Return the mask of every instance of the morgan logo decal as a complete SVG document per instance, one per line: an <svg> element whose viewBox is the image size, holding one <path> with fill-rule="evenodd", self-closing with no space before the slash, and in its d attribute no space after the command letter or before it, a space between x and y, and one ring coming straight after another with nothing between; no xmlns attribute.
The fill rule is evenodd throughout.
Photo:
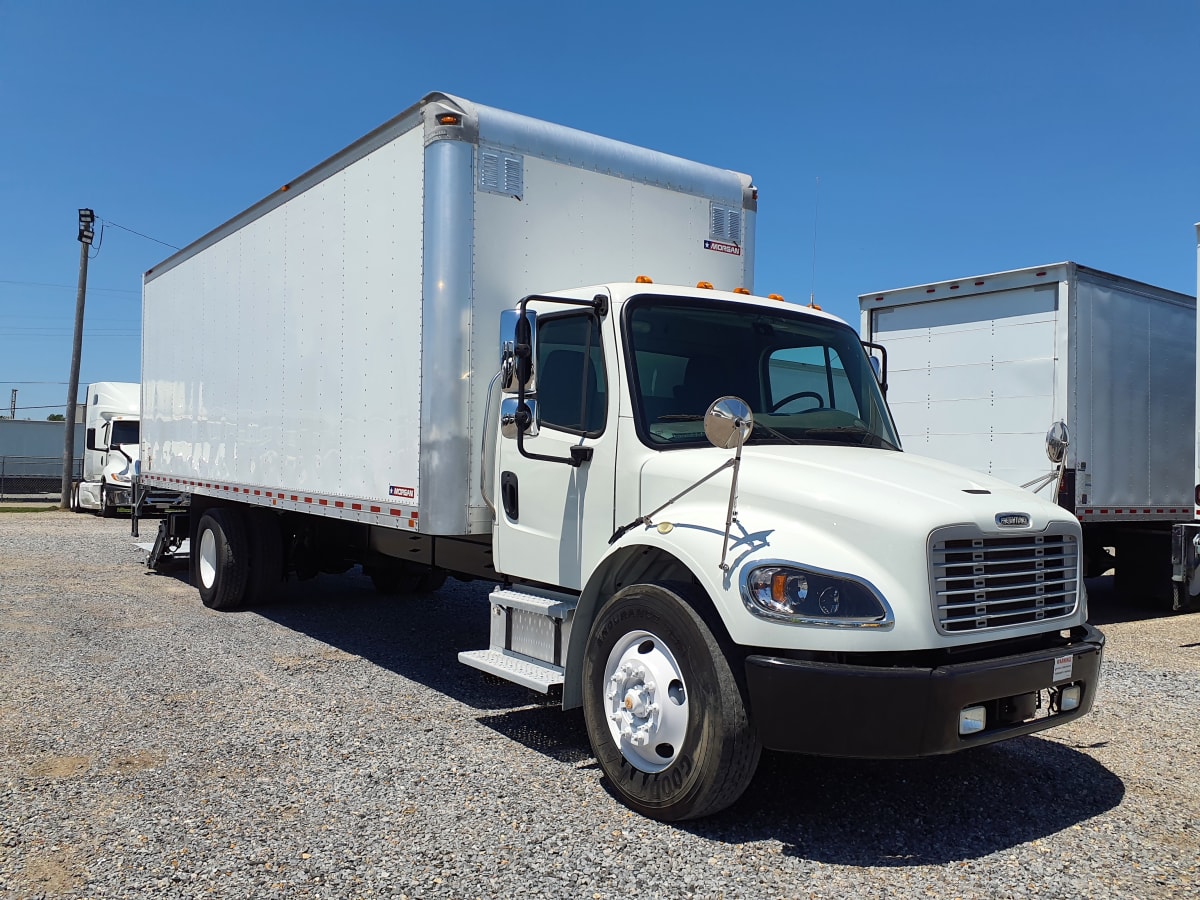
<svg viewBox="0 0 1200 900"><path fill-rule="evenodd" d="M741 248L736 244L706 239L704 242L704 249L740 256L742 252Z"/></svg>
<svg viewBox="0 0 1200 900"><path fill-rule="evenodd" d="M415 489L408 487L404 487L391 485L389 489L390 496L402 499L415 499Z"/></svg>
<svg viewBox="0 0 1200 900"><path fill-rule="evenodd" d="M1002 513L996 515L996 523L998 527L1005 528L1028 528L1031 524L1031 520L1029 514L1019 513Z"/></svg>

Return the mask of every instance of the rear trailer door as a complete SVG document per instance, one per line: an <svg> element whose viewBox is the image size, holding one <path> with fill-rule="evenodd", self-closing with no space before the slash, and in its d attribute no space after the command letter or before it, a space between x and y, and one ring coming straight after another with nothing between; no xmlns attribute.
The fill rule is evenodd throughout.
<svg viewBox="0 0 1200 900"><path fill-rule="evenodd" d="M888 399L906 451L945 460L1021 485L1048 474L1044 437L1049 425L1065 417L1058 394L1060 338L1065 340L1060 319L1057 284L1048 284L871 310L872 339L887 346L889 366Z"/></svg>

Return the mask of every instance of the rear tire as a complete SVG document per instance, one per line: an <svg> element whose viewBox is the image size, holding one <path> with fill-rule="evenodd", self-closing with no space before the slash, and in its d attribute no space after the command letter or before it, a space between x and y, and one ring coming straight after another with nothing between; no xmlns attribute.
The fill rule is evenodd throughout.
<svg viewBox="0 0 1200 900"><path fill-rule="evenodd" d="M583 665L583 708L588 735L600 766L623 801L642 815L665 821L691 819L715 813L737 801L753 777L762 747L748 720L744 702L724 649L688 600L683 586L645 584L629 586L612 597L601 609L590 630Z"/></svg>
<svg viewBox="0 0 1200 900"><path fill-rule="evenodd" d="M249 574L249 561L248 544L244 516L240 510L233 508L215 508L204 513L198 524L192 552L194 580L204 605L215 610L227 611L240 608L245 601Z"/></svg>

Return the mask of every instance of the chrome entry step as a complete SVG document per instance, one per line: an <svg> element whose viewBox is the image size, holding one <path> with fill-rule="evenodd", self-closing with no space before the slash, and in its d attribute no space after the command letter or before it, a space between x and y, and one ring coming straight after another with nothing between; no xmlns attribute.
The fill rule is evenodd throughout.
<svg viewBox="0 0 1200 900"><path fill-rule="evenodd" d="M466 651L459 654L460 662L503 679L546 693L564 683L565 655L570 642L571 624L578 601L574 595L500 587L493 590L490 596L490 646L488 650Z"/></svg>
<svg viewBox="0 0 1200 900"><path fill-rule="evenodd" d="M491 649L459 652L458 658L460 662L484 672L543 693L549 693L553 687L560 685L564 682L564 670L560 667L537 661L504 650Z"/></svg>
<svg viewBox="0 0 1200 900"><path fill-rule="evenodd" d="M517 609L558 619L565 619L574 609L577 602L574 597L564 596L545 596L509 588L495 588L490 595L492 605L506 608Z"/></svg>

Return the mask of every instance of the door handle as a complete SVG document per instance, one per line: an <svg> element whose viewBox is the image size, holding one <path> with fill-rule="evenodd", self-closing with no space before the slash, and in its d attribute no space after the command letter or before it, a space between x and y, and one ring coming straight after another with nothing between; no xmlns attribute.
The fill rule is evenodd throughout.
<svg viewBox="0 0 1200 900"><path fill-rule="evenodd" d="M501 475L501 497L503 508L509 519L516 521L519 517L518 480L516 473L510 471L504 471Z"/></svg>

